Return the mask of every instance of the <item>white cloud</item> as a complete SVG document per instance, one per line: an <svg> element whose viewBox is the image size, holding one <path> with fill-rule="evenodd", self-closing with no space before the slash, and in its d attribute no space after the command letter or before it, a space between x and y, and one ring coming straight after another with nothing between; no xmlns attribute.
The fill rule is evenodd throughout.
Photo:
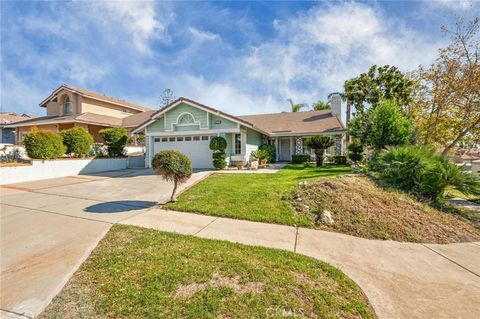
<svg viewBox="0 0 480 319"><path fill-rule="evenodd" d="M479 1L469 0L436 0L434 1L430 1L427 3L431 6L437 6L447 8L456 11L463 11L472 9L476 6L479 5Z"/></svg>
<svg viewBox="0 0 480 319"><path fill-rule="evenodd" d="M134 46L141 52L146 53L152 53L149 44L151 40L155 39L168 40L166 30L173 17L169 12L165 11L161 22L157 15L154 2L140 1L104 1L96 3L106 9L108 15L111 23L119 23L122 27L132 38ZM97 10L97 6L93 5L92 9Z"/></svg>
<svg viewBox="0 0 480 319"><path fill-rule="evenodd" d="M367 5L355 3L347 3L315 8L286 21L276 21L274 25L279 35L273 40L252 49L250 54L238 62L237 71L247 77L246 81L253 91L260 90L275 97L278 102L286 106L285 99L289 97L299 102L313 102L317 99L325 99L329 92L341 90L344 81L367 70L373 64L382 65L386 64L395 65L406 71L416 68L420 64L431 62L436 54L439 43L425 38L420 34L406 27L397 21L385 18L379 10Z"/></svg>

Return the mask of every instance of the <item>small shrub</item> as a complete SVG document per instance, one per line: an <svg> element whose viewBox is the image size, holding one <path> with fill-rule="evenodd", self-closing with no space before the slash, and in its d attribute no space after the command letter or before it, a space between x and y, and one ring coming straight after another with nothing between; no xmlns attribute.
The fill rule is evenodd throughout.
<svg viewBox="0 0 480 319"><path fill-rule="evenodd" d="M262 165L268 162L269 153L265 150L261 150L259 149L251 153L251 157L254 159L258 159L260 165Z"/></svg>
<svg viewBox="0 0 480 319"><path fill-rule="evenodd" d="M226 161L226 157L225 150L227 146L227 141L222 137L219 136L211 138L209 146L212 151L213 165L216 169L224 169L227 165Z"/></svg>
<svg viewBox="0 0 480 319"><path fill-rule="evenodd" d="M259 146L259 150L267 152L268 156L267 157L267 162L270 163L275 163L276 159L276 149L275 145L263 144Z"/></svg>
<svg viewBox="0 0 480 319"><path fill-rule="evenodd" d="M165 150L155 154L152 160L152 167L155 173L161 176L165 181L174 181L174 186L171 197L171 201L174 201L175 197L175 193L179 184L183 183L191 177L192 173L192 165L190 159L184 154L180 152L173 150Z"/></svg>
<svg viewBox="0 0 480 319"><path fill-rule="evenodd" d="M87 132L84 128L77 127L61 131L60 133L63 138L63 144L65 145L67 154L72 154L76 157L84 157L88 154L93 143L93 138L91 134Z"/></svg>
<svg viewBox="0 0 480 319"><path fill-rule="evenodd" d="M89 156L98 157L106 157L108 156L108 152L107 148L104 144L100 143L94 143L91 148L88 154Z"/></svg>
<svg viewBox="0 0 480 319"><path fill-rule="evenodd" d="M124 155L124 146L128 143L129 139L127 131L125 128L110 128L104 129L99 131L99 133L102 138L107 146L108 155L112 157L116 157Z"/></svg>
<svg viewBox="0 0 480 319"><path fill-rule="evenodd" d="M362 161L363 157L363 144L359 141L357 140L353 140L347 147L348 151L348 158L352 161L356 163Z"/></svg>
<svg viewBox="0 0 480 319"><path fill-rule="evenodd" d="M401 146L388 149L381 153L373 168L379 172L381 177L388 182L406 191L412 191L422 196L435 200L442 198L447 187L456 189L466 194L480 194L480 182L473 175L468 173L451 161L427 147L415 146Z"/></svg>
<svg viewBox="0 0 480 319"><path fill-rule="evenodd" d="M62 157L65 153L65 147L63 144L61 135L57 133L51 131L39 130L33 130L33 131L25 135L23 142L28 156L33 159L51 159L58 158Z"/></svg>
<svg viewBox="0 0 480 319"><path fill-rule="evenodd" d="M302 164L310 161L310 155L306 154L294 154L296 155L292 155L292 163L295 164Z"/></svg>
<svg viewBox="0 0 480 319"><path fill-rule="evenodd" d="M333 156L333 162L338 165L343 165L347 164L347 157L342 155L335 155L337 156Z"/></svg>

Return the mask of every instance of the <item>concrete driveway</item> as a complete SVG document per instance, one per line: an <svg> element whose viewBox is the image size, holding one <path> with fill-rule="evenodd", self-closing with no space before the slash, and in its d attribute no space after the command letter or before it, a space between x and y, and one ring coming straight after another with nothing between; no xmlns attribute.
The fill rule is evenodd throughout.
<svg viewBox="0 0 480 319"><path fill-rule="evenodd" d="M0 318L31 318L38 314L62 288L69 278L86 258L113 224L146 211L159 202L167 201L172 189L172 185L163 181L157 176L153 175L150 169L130 169L99 174L76 176L15 184L5 185L0 188L1 222L0 234L1 257ZM190 180L181 189L186 188L207 176L210 172L195 172Z"/></svg>

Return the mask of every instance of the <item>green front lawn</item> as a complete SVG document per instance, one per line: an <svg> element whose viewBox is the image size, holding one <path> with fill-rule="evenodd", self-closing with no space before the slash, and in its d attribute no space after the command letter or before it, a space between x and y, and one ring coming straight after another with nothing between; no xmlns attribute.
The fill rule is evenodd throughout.
<svg viewBox="0 0 480 319"><path fill-rule="evenodd" d="M286 317L305 318L371 318L375 316L365 297L355 283L337 269L327 264L308 257L280 250L246 246L227 242L166 233L132 226L115 225L60 293L40 316L40 318L247 318Z"/></svg>
<svg viewBox="0 0 480 319"><path fill-rule="evenodd" d="M322 168L308 167L301 165L288 165L277 173L273 174L215 174L180 195L177 202L168 204L164 207L169 209L188 212L195 212L210 215L273 223L313 227L313 223L308 216L296 214L288 200L282 200L282 196L289 195L294 192L300 182L326 177L330 177L353 172L349 166L326 166Z"/></svg>

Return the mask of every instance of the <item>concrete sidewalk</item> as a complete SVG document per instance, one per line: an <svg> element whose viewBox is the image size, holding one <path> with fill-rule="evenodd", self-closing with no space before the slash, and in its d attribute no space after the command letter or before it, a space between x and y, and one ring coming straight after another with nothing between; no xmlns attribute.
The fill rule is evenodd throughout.
<svg viewBox="0 0 480 319"><path fill-rule="evenodd" d="M381 318L477 318L480 313L480 243L467 243L444 245L405 243L364 239L337 233L279 225L268 224L170 211L155 208L125 219L119 223L151 228L159 230L193 235L204 238L226 240L251 245L279 248L307 255L329 263L339 268L357 283L367 295L377 314Z"/></svg>

